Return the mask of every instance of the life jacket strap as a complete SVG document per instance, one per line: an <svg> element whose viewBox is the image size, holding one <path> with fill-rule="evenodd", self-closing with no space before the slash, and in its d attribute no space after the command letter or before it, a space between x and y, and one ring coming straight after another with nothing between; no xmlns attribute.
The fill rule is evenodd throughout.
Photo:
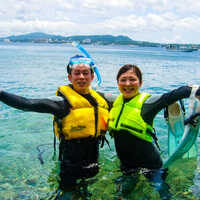
<svg viewBox="0 0 200 200"><path fill-rule="evenodd" d="M60 145L59 146L59 161L61 159L62 151L62 141L65 139L63 134L62 131L62 119L57 118L53 119L55 120L58 126L59 136ZM55 157L56 153L56 135L54 131L54 156L52 157Z"/></svg>
<svg viewBox="0 0 200 200"><path fill-rule="evenodd" d="M101 135L100 138L101 142L101 146L99 147L103 148L105 142L106 142L110 150L111 150L111 149L108 139L104 136L106 135Z"/></svg>
<svg viewBox="0 0 200 200"><path fill-rule="evenodd" d="M146 132L151 135L159 151L161 151L160 147L158 143L158 138L157 138L155 129L153 127L154 132L153 132L148 129L147 130Z"/></svg>

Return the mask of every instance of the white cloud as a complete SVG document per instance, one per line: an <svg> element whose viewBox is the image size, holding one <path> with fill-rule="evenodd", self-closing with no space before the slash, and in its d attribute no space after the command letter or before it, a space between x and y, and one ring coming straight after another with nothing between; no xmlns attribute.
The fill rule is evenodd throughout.
<svg viewBox="0 0 200 200"><path fill-rule="evenodd" d="M126 35L136 40L146 40L158 42L180 41L200 43L199 33L200 27L200 18L199 14L200 6L200 2L191 0L162 0L125 0L121 1L113 0L61 0L31 0L27 1L23 0L1 0L0 15L0 36L4 36L39 31L56 34L65 35L96 34L101 34Z"/></svg>
<svg viewBox="0 0 200 200"><path fill-rule="evenodd" d="M71 22L67 21L52 22L46 21L41 21L37 20L25 22L23 22L19 20L14 20L11 22L0 23L0 30L7 30L7 33L11 33L15 32L15 35L21 34L29 32L35 32L39 31L48 33L59 34L65 34L69 27L73 29L74 26L76 29L76 25Z"/></svg>
<svg viewBox="0 0 200 200"><path fill-rule="evenodd" d="M104 6L102 7L123 8L121 7L125 8L131 6L132 6L133 2L134 1L128 0L119 1L115 0L108 0L110 1L106 0L83 0L83 5L84 7L93 8L99 8L101 5L101 7Z"/></svg>

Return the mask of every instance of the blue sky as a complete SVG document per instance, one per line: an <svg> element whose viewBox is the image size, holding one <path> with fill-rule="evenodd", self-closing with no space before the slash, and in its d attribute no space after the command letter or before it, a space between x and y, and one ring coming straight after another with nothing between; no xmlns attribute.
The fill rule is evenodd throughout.
<svg viewBox="0 0 200 200"><path fill-rule="evenodd" d="M33 32L41 32L66 36L77 35L98 35L102 34L123 35L128 36L134 40L168 43L193 43L200 44L200 1L188 0L0 0L0 37L23 34Z"/></svg>

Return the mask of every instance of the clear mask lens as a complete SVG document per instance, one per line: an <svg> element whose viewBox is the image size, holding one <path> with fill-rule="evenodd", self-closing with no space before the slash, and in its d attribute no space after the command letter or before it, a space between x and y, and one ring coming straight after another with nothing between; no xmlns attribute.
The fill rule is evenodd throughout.
<svg viewBox="0 0 200 200"><path fill-rule="evenodd" d="M94 65L93 61L89 58L83 57L73 57L71 58L69 63L71 67L74 67L82 63L83 64L88 65L90 67Z"/></svg>
<svg viewBox="0 0 200 200"><path fill-rule="evenodd" d="M77 66L84 65L86 67L90 68L92 67L88 64L84 63L77 63L70 66L72 68L76 68Z"/></svg>

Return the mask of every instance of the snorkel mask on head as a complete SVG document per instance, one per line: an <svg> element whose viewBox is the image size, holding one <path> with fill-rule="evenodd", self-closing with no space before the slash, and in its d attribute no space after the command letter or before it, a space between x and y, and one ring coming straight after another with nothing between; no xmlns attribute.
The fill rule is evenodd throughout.
<svg viewBox="0 0 200 200"><path fill-rule="evenodd" d="M95 73L97 77L97 83L99 87L101 83L102 82L100 74L97 67L94 62L90 55L89 54L80 44L76 42L72 42L72 45L78 48L85 56L80 56L78 55L70 58L69 65L68 63L68 69L66 70L70 70L69 68L71 68L71 69L81 63L82 63L89 66Z"/></svg>
<svg viewBox="0 0 200 200"><path fill-rule="evenodd" d="M89 58L83 56L77 55L72 57L71 57L68 65L69 65L70 68L76 67L78 65L82 63L82 64L86 65L91 68L93 68L94 64L94 62Z"/></svg>

